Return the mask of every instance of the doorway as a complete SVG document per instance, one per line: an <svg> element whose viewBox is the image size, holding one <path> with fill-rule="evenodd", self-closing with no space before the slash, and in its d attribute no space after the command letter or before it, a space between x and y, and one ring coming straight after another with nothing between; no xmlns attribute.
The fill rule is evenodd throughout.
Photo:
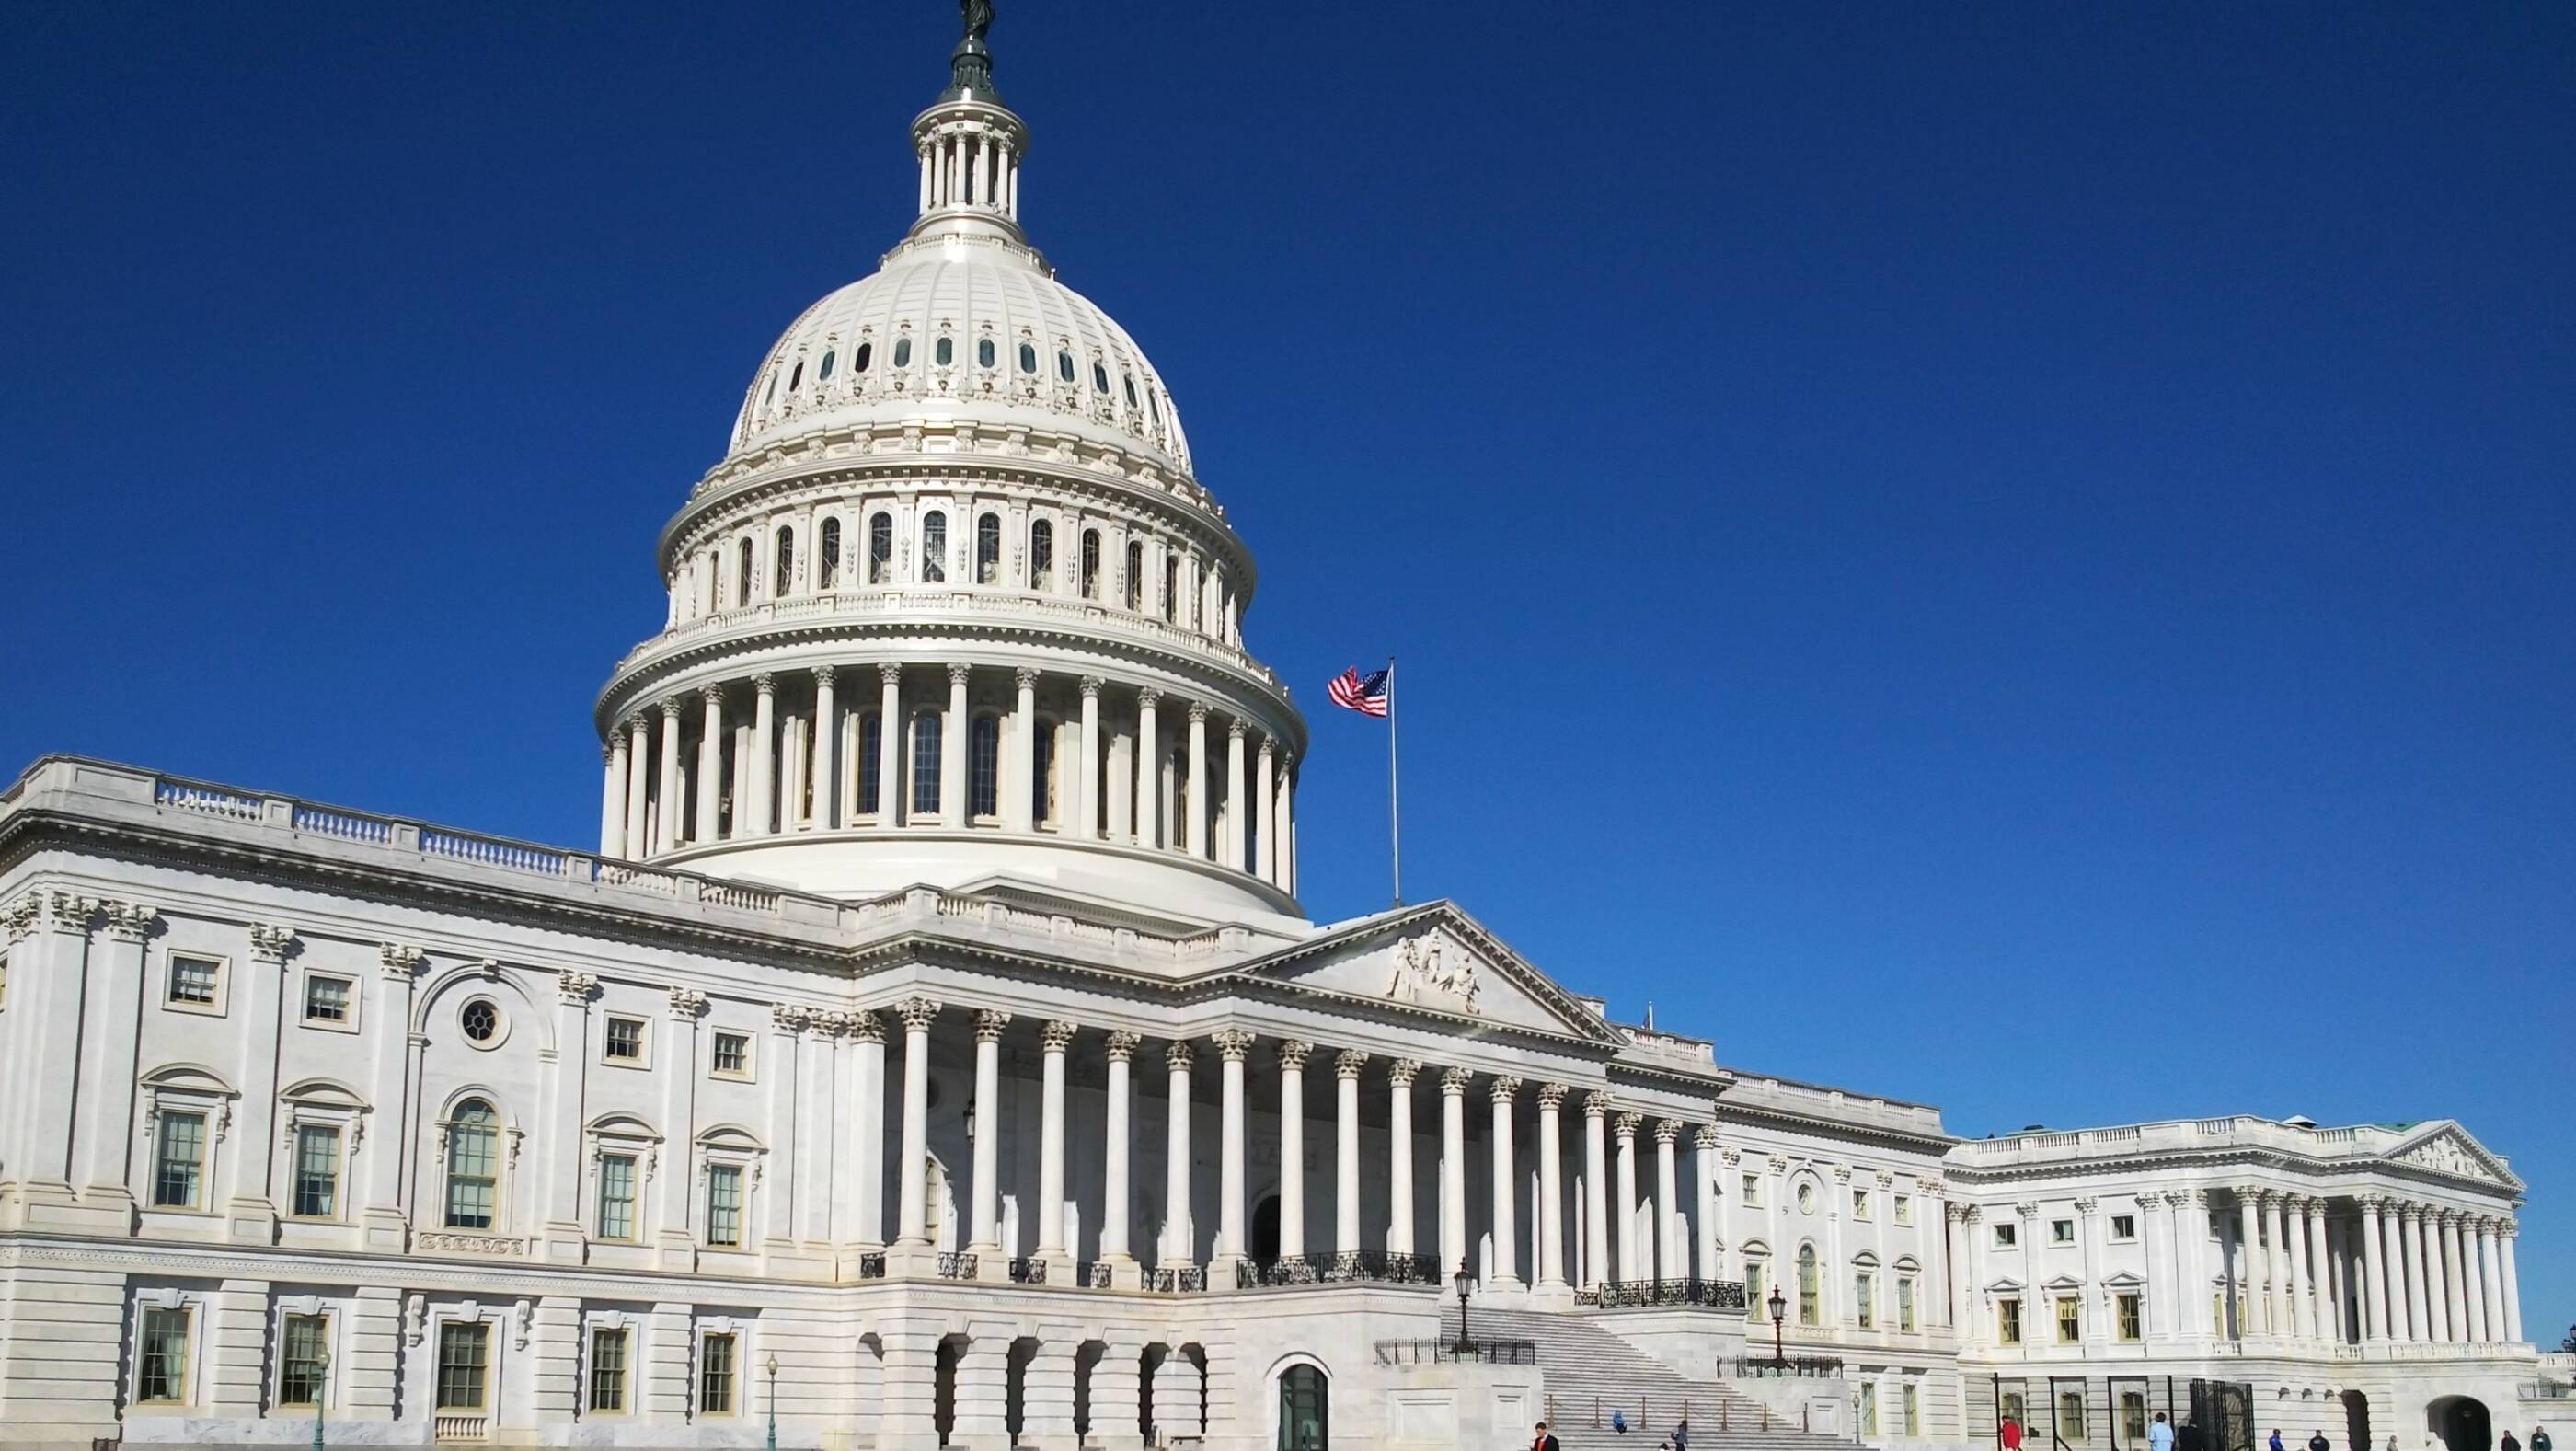
<svg viewBox="0 0 2576 1451"><path fill-rule="evenodd" d="M2492 1451L2493 1437L2488 1409L2480 1402L2470 1397L2454 1396L2436 1400L2427 1407L2429 1428L2450 1451Z"/></svg>
<svg viewBox="0 0 2576 1451"><path fill-rule="evenodd" d="M1329 1435L1329 1393L1327 1376L1316 1366L1301 1364L1288 1367L1279 1378L1278 1426L1275 1451L1326 1451Z"/></svg>
<svg viewBox="0 0 2576 1451"><path fill-rule="evenodd" d="M1276 1263L1280 1257L1280 1203L1275 1195L1261 1200L1254 1208L1249 1235L1251 1259L1257 1264L1268 1265Z"/></svg>

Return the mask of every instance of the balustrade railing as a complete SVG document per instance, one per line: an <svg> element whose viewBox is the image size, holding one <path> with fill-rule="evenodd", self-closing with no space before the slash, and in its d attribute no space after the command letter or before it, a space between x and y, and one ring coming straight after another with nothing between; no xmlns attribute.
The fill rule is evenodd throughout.
<svg viewBox="0 0 2576 1451"><path fill-rule="evenodd" d="M1613 1281L1575 1291L1576 1304L1605 1309L1645 1307L1677 1307L1694 1306L1742 1312L1747 1309L1747 1292L1744 1282L1687 1277L1636 1281Z"/></svg>
<svg viewBox="0 0 2576 1451"><path fill-rule="evenodd" d="M886 1278L887 1273L887 1256L882 1252L862 1253L858 1259L858 1275L861 1280Z"/></svg>
<svg viewBox="0 0 2576 1451"><path fill-rule="evenodd" d="M421 850L425 853L554 877L564 876L566 862L564 853L502 840L424 827L420 833Z"/></svg>
<svg viewBox="0 0 2576 1451"><path fill-rule="evenodd" d="M1152 1269L1144 1273L1143 1289L1155 1293L1203 1293L1208 1287L1206 1268L1197 1266Z"/></svg>
<svg viewBox="0 0 2576 1451"><path fill-rule="evenodd" d="M1374 1283L1437 1287L1444 1282L1436 1256L1393 1254L1382 1251L1362 1251L1315 1256L1291 1256L1268 1262L1241 1262L1237 1269L1237 1288L1244 1289L1323 1284Z"/></svg>
<svg viewBox="0 0 2576 1451"><path fill-rule="evenodd" d="M970 1280L977 1278L980 1266L978 1255L966 1252L943 1252L937 1257L936 1272L939 1277L947 1279Z"/></svg>
<svg viewBox="0 0 2576 1451"><path fill-rule="evenodd" d="M1076 1283L1087 1288L1097 1290L1108 1290L1114 1287L1113 1267L1109 1263L1101 1261L1084 1262L1076 1267Z"/></svg>
<svg viewBox="0 0 2576 1451"><path fill-rule="evenodd" d="M392 827L389 821L298 803L292 809L291 820L295 830L374 844L387 844L392 838Z"/></svg>
<svg viewBox="0 0 2576 1451"><path fill-rule="evenodd" d="M1728 1367L1728 1375L1740 1378L1829 1378L1841 1376L1845 1363L1839 1358L1808 1355L1787 1356L1779 1359L1747 1355L1720 1362Z"/></svg>
<svg viewBox="0 0 2576 1451"><path fill-rule="evenodd" d="M1008 1261L1008 1277L1011 1283L1023 1285L1045 1285L1048 1280L1048 1264L1045 1260L1026 1257L1015 1257Z"/></svg>

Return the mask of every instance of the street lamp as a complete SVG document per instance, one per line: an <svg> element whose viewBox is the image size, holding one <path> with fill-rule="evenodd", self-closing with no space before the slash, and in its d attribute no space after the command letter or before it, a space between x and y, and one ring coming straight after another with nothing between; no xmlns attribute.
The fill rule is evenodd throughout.
<svg viewBox="0 0 2576 1451"><path fill-rule="evenodd" d="M329 1354L327 1347L317 1347L315 1355L315 1396L316 1412L313 1434L313 1451L324 1451L324 1410L327 1397Z"/></svg>
<svg viewBox="0 0 2576 1451"><path fill-rule="evenodd" d="M766 1447L768 1451L776 1451L777 1442L776 1429L776 1378L779 1368L778 1360L774 1352L767 1356L765 1366L768 1379L768 1413Z"/></svg>
<svg viewBox="0 0 2576 1451"><path fill-rule="evenodd" d="M1775 1370L1785 1373L1786 1365L1782 1342L1783 1329L1787 1305L1784 1293L1775 1284L1766 1302L1775 1328Z"/></svg>
<svg viewBox="0 0 2576 1451"><path fill-rule="evenodd" d="M1453 1283L1460 1303L1460 1320L1458 1340L1453 1349L1455 1353L1462 1356L1471 1354L1475 1348L1469 1336L1467 1319L1468 1303L1474 1280L1462 1262L1454 1277Z"/></svg>

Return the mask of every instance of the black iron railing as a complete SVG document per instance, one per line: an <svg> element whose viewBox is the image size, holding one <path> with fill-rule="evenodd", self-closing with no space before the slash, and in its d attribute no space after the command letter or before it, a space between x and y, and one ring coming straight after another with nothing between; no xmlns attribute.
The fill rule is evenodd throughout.
<svg viewBox="0 0 2576 1451"><path fill-rule="evenodd" d="M1048 1278L1048 1266L1045 1260L1026 1257L1014 1257L1008 1263L1008 1276L1011 1283L1025 1285L1044 1285Z"/></svg>
<svg viewBox="0 0 2576 1451"><path fill-rule="evenodd" d="M1401 1365L1469 1362L1490 1364L1535 1365L1539 1363L1535 1342L1478 1340L1462 1348L1449 1340L1376 1341L1374 1347L1377 1363L1384 1365Z"/></svg>
<svg viewBox="0 0 2576 1451"><path fill-rule="evenodd" d="M886 1278L887 1268L887 1256L882 1252L861 1253L858 1260L858 1272L860 1280Z"/></svg>
<svg viewBox="0 0 2576 1451"><path fill-rule="evenodd" d="M1143 1277L1143 1289L1157 1293L1198 1293L1207 1290L1207 1273L1204 1267L1189 1266L1185 1267L1160 1268L1146 1271Z"/></svg>
<svg viewBox="0 0 2576 1451"><path fill-rule="evenodd" d="M943 1252L938 1256L936 1270L939 1277L947 1279L972 1280L978 1277L979 1263L977 1254L966 1252Z"/></svg>
<svg viewBox="0 0 2576 1451"><path fill-rule="evenodd" d="M1242 1262L1237 1269L1237 1284L1240 1289L1323 1284L1372 1283L1438 1287L1444 1282L1436 1256L1392 1254L1379 1250L1314 1256L1292 1256L1265 1263Z"/></svg>
<svg viewBox="0 0 2576 1451"><path fill-rule="evenodd" d="M1741 1312L1747 1309L1747 1292L1744 1282L1691 1278L1609 1282L1575 1291L1576 1304L1607 1309L1652 1306L1694 1306Z"/></svg>
<svg viewBox="0 0 2576 1451"><path fill-rule="evenodd" d="M1082 1262L1076 1266L1076 1283L1091 1289L1104 1290L1113 1288L1113 1267L1105 1261Z"/></svg>
<svg viewBox="0 0 2576 1451"><path fill-rule="evenodd" d="M1844 1362L1839 1358L1807 1355L1789 1356L1782 1360L1747 1354L1729 1361L1731 1375L1745 1378L1780 1377L1837 1377L1843 1372Z"/></svg>

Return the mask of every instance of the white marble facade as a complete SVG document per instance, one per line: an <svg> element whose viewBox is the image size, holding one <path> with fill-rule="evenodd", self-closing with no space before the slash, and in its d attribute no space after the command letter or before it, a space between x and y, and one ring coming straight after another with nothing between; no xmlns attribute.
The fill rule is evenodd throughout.
<svg viewBox="0 0 2576 1451"><path fill-rule="evenodd" d="M2124 1451L2124 1395L2168 1377L2252 1384L2266 1407L2364 1404L2376 1433L2417 1451L2465 1396L2509 1420L2535 1370L2515 1294L2515 1176L2455 1123L2338 1129L2238 1118L1954 1141L1934 1109L1725 1068L1710 1041L1614 1022L1444 902L1318 925L1298 905L1295 792L1306 729L1283 684L1246 649L1253 560L1196 474L1174 402L1134 342L1029 249L1017 216L1028 129L993 96L980 54L961 50L951 89L913 124L921 216L879 271L808 309L761 364L721 461L663 532L666 625L620 661L596 708L603 767L598 851L542 846L65 756L38 761L0 801L0 1443L306 1441L421 1444L753 1445L768 1427L791 1447L1278 1445L1282 1377L1321 1377L1336 1440L1402 1446L1498 1442L1549 1404L1545 1365L1407 1364L1382 1348L1430 1341L1461 1266L1483 1315L1583 1315L1703 1382L1735 1377L1779 1290L1785 1353L1840 1362L1829 1407L1872 1444L1955 1444L1985 1436L2005 1395L2074 1446Z"/></svg>

